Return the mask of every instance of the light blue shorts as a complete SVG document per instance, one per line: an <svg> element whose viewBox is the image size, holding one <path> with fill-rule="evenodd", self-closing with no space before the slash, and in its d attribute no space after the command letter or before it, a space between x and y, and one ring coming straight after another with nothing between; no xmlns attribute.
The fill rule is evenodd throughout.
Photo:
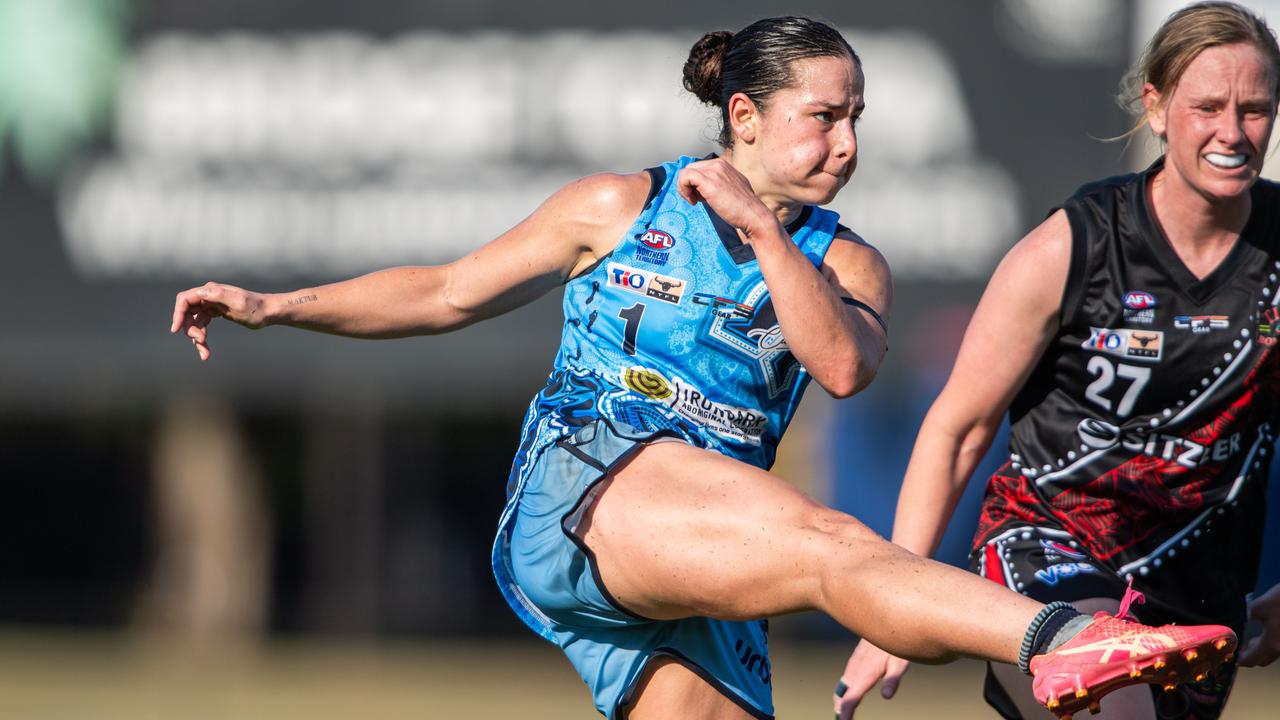
<svg viewBox="0 0 1280 720"><path fill-rule="evenodd" d="M591 506L608 472L643 446L664 436L636 431L628 426L597 419L532 456L521 490L514 496L511 521L504 523L495 546L495 568L505 596L522 619L544 637L561 647L591 690L596 708L609 719L616 720L633 698L636 683L648 664L659 658L671 658L692 670L755 718L772 718L773 708L766 621L725 621L699 617L670 621L649 620L625 609L612 597L602 581L592 553L577 533L583 514Z"/></svg>

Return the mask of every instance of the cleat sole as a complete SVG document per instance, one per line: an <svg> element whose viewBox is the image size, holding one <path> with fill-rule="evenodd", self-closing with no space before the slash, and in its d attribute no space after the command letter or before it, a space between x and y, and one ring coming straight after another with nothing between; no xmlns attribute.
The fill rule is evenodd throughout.
<svg viewBox="0 0 1280 720"><path fill-rule="evenodd" d="M1100 712L1099 699L1115 689L1140 683L1160 685L1168 692L1183 683L1202 682L1214 668L1231 660L1235 649L1234 643L1227 638L1219 638L1213 641L1165 654L1150 656L1133 663L1117 666L1111 675L1086 686L1078 674L1056 676L1049 690L1046 706L1059 720L1070 720L1072 716L1085 710L1095 713Z"/></svg>

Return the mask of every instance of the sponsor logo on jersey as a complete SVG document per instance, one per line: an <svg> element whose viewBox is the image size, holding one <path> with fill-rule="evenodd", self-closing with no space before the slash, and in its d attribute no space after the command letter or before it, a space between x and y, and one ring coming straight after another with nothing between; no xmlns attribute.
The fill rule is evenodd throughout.
<svg viewBox="0 0 1280 720"><path fill-rule="evenodd" d="M676 241L674 237L663 231L650 229L641 234L638 238L639 244L636 249L635 256L638 261L659 265L666 265L669 259L669 252L674 246Z"/></svg>
<svg viewBox="0 0 1280 720"><path fill-rule="evenodd" d="M1277 342L1277 335L1280 334L1280 309L1273 306L1267 308L1262 314L1258 328L1258 342L1263 345L1268 346L1274 346Z"/></svg>
<svg viewBox="0 0 1280 720"><path fill-rule="evenodd" d="M1142 291L1128 291L1123 298L1123 315L1126 322L1149 324L1154 321L1155 308L1157 304L1156 297L1150 293Z"/></svg>
<svg viewBox="0 0 1280 720"><path fill-rule="evenodd" d="M1084 349L1138 360L1156 362L1160 360L1162 355L1163 332L1131 329L1115 329L1091 327L1091 336L1080 345Z"/></svg>
<svg viewBox="0 0 1280 720"><path fill-rule="evenodd" d="M735 653L740 663L752 677L756 678L765 685L771 685L771 670L767 653L758 652L740 638L735 641Z"/></svg>
<svg viewBox="0 0 1280 720"><path fill-rule="evenodd" d="M1155 431L1145 426L1128 427L1124 428L1095 418L1086 418L1077 425L1077 434L1085 445L1100 450L1108 450L1119 447L1130 452L1175 463L1185 468L1195 468L1207 463L1220 463L1230 459L1241 451L1241 433L1237 432L1207 445L1188 438Z"/></svg>
<svg viewBox="0 0 1280 720"><path fill-rule="evenodd" d="M711 432L748 444L759 445L767 423L767 417L761 412L748 408L741 408L710 400L703 392L676 376L668 378L658 371L641 367L623 368L621 373L624 386L644 396L667 405L673 410Z"/></svg>
<svg viewBox="0 0 1280 720"><path fill-rule="evenodd" d="M1228 329L1230 325L1230 317L1223 315L1199 315L1191 316L1183 315L1174 317L1174 327L1181 330L1189 330L1197 334L1209 333L1213 330Z"/></svg>
<svg viewBox="0 0 1280 720"><path fill-rule="evenodd" d="M692 297L694 304L710 306L713 314L719 317L730 317L749 318L755 313L752 306L737 302L729 298L722 297L707 293L694 293Z"/></svg>
<svg viewBox="0 0 1280 720"><path fill-rule="evenodd" d="M1054 541L1041 538L1039 542L1045 553L1046 558L1052 560L1058 557L1064 557L1075 560L1086 559L1086 554L1065 544Z"/></svg>
<svg viewBox="0 0 1280 720"><path fill-rule="evenodd" d="M679 304L688 284L686 280L664 276L652 272L615 263L609 263L607 270L609 284L636 294L652 298L672 304Z"/></svg>
<svg viewBox="0 0 1280 720"><path fill-rule="evenodd" d="M1046 585L1055 586L1060 580L1074 577L1078 575L1096 573L1097 569L1092 564L1081 562L1065 562L1051 565L1035 572L1036 578Z"/></svg>

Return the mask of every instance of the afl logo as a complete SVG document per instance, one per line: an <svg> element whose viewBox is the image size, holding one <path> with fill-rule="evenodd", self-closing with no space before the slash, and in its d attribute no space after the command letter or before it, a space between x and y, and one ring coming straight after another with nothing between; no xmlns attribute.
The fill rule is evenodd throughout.
<svg viewBox="0 0 1280 720"><path fill-rule="evenodd" d="M657 250L669 250L674 246L675 240L672 236L664 232L657 230L648 230L640 237L640 241L648 247Z"/></svg>
<svg viewBox="0 0 1280 720"><path fill-rule="evenodd" d="M1128 291L1124 297L1123 302L1124 306L1131 310L1144 310L1156 307L1157 303L1155 296L1149 293L1141 291Z"/></svg>

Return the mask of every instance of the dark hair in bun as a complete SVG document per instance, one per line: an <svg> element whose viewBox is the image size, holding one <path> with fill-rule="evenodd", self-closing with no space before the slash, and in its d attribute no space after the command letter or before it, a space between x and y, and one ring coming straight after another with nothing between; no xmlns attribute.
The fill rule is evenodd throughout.
<svg viewBox="0 0 1280 720"><path fill-rule="evenodd" d="M860 66L860 60L850 45L835 29L820 21L796 17L779 17L759 20L735 34L724 31L709 32L695 43L683 68L683 86L703 102L720 108L721 126L718 141L722 147L732 147L733 138L728 116L728 100L736 93L744 93L762 110L772 93L792 85L791 65L796 61L816 57L847 57Z"/></svg>
<svg viewBox="0 0 1280 720"><path fill-rule="evenodd" d="M706 34L695 43L683 68L683 86L705 104L718 105L721 99L721 67L726 53L734 34L726 31L714 31Z"/></svg>

